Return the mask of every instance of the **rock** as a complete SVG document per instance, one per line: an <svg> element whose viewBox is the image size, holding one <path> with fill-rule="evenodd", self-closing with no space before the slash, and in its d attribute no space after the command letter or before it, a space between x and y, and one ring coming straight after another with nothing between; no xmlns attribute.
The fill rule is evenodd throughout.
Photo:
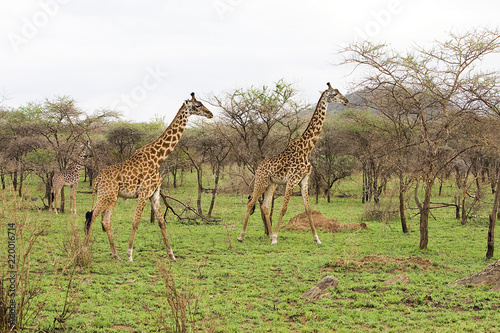
<svg viewBox="0 0 500 333"><path fill-rule="evenodd" d="M322 294L325 290L334 289L338 285L339 281L333 276L327 276L321 280L318 284L302 294L301 297L305 300L316 301L323 297L331 298L333 295L330 293Z"/></svg>
<svg viewBox="0 0 500 333"><path fill-rule="evenodd" d="M393 284L399 282L403 284L410 284L410 281L407 273L405 273L400 276L395 277L388 280L384 281L384 284L388 284L386 285Z"/></svg>
<svg viewBox="0 0 500 333"><path fill-rule="evenodd" d="M500 259L488 266L482 271L470 276L466 278L460 279L454 282L449 284L449 286L454 286L466 284L472 284L480 286L481 285L494 285L492 290L496 291L500 291Z"/></svg>

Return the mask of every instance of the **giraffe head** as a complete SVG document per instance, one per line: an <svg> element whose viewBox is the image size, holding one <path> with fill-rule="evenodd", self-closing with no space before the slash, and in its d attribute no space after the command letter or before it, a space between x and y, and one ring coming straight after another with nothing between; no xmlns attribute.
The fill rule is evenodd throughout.
<svg viewBox="0 0 500 333"><path fill-rule="evenodd" d="M349 103L348 99L343 96L337 89L332 88L332 87L329 82L327 83L328 89L324 92L327 102L330 103L340 103L344 105L345 106L349 104Z"/></svg>
<svg viewBox="0 0 500 333"><path fill-rule="evenodd" d="M209 119L213 118L213 114L200 102L195 98L195 94L193 91L191 94L192 97L191 100L187 100L185 101L183 106L188 116L190 115L194 115L203 116Z"/></svg>
<svg viewBox="0 0 500 333"><path fill-rule="evenodd" d="M91 157L92 155L92 148L89 140L82 142L81 147L80 145L81 150L80 155L82 158Z"/></svg>

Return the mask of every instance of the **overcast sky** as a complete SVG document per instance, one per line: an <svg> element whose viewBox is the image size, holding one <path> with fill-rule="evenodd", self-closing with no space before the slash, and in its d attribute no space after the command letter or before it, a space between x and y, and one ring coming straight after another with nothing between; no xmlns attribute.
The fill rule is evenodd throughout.
<svg viewBox="0 0 500 333"><path fill-rule="evenodd" d="M327 82L345 92L355 78L348 67L333 65L339 62L339 48L357 39L391 43L398 50L405 50L415 43L425 45L435 40L444 40L449 32L481 27L497 27L499 23L500 3L496 1L384 0L325 1L269 0L26 0L15 1L0 0L0 93L7 98L2 105L16 107L31 102L67 95L75 99L80 108L90 113L97 109L110 108L122 111L125 120L148 122L157 114L170 121L192 91L202 100L213 94L256 85L271 84L281 78L293 83L307 103L315 103Z"/></svg>

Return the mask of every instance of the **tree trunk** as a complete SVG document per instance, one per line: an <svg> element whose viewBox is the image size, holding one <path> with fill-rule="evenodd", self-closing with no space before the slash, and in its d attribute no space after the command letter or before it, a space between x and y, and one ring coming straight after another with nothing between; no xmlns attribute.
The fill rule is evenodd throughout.
<svg viewBox="0 0 500 333"><path fill-rule="evenodd" d="M456 216L454 217L458 220L461 219L460 199L458 195L456 195L455 198L455 204L456 208L455 210Z"/></svg>
<svg viewBox="0 0 500 333"><path fill-rule="evenodd" d="M15 192L16 190L17 192L17 170L15 170L12 176L12 184Z"/></svg>
<svg viewBox="0 0 500 333"><path fill-rule="evenodd" d="M431 193L433 185L433 180L427 180L425 188L424 201L422 207L420 211L420 248L426 251L428 243L428 222L429 218L431 197L432 195Z"/></svg>
<svg viewBox="0 0 500 333"><path fill-rule="evenodd" d="M2 188L4 191L6 187L5 178L5 174L2 172L0 175L1 182L2 186Z"/></svg>
<svg viewBox="0 0 500 333"><path fill-rule="evenodd" d="M497 180L494 201L492 210L489 216L489 224L487 240L487 249L486 258L489 259L493 257L494 253L494 233L497 215L500 198L500 177L497 177Z"/></svg>
<svg viewBox="0 0 500 333"><path fill-rule="evenodd" d="M48 207L51 207L52 205L52 180L53 172L46 174L47 180L45 183L45 198L49 199L48 200Z"/></svg>
<svg viewBox="0 0 500 333"><path fill-rule="evenodd" d="M174 167L174 170L172 171L173 179L173 187L174 189L177 188L177 168Z"/></svg>
<svg viewBox="0 0 500 333"><path fill-rule="evenodd" d="M202 215L202 209L201 202L203 189L202 178L202 169L201 165L196 167L197 176L198 184L198 189L197 206L198 214Z"/></svg>
<svg viewBox="0 0 500 333"><path fill-rule="evenodd" d="M363 172L362 179L363 177L362 194L362 203L364 203L368 202L368 185L366 168L367 167L363 166Z"/></svg>
<svg viewBox="0 0 500 333"><path fill-rule="evenodd" d="M470 166L465 174L462 185L462 208L461 225L466 225L467 221L467 204L466 206L467 192L468 187L467 185L467 181L469 177L471 166Z"/></svg>
<svg viewBox="0 0 500 333"><path fill-rule="evenodd" d="M214 190L213 188L211 201L207 216L209 218L211 218L211 216L214 206L217 193L218 189L218 185L220 177L220 165L218 165L215 171Z"/></svg>
<svg viewBox="0 0 500 333"><path fill-rule="evenodd" d="M22 193L24 177L24 174L21 170L19 177L19 189L18 193L19 197L22 197Z"/></svg>
<svg viewBox="0 0 500 333"><path fill-rule="evenodd" d="M401 173L399 177L400 182L399 197L399 208L401 224L403 233L408 233L408 229L406 221L405 210L404 196L405 192L405 188L403 176Z"/></svg>
<svg viewBox="0 0 500 333"><path fill-rule="evenodd" d="M90 168L88 168L87 173L88 171L89 181L89 187L92 188L93 188L94 173L94 169Z"/></svg>
<svg viewBox="0 0 500 333"><path fill-rule="evenodd" d="M462 208L461 221L461 225L466 225L467 221L466 201L466 190L464 185L463 192L462 201L462 205L461 210Z"/></svg>

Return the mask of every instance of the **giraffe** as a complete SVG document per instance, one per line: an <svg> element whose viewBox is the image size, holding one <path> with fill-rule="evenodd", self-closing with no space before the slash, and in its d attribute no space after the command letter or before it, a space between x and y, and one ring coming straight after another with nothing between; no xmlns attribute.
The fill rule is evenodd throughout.
<svg viewBox="0 0 500 333"><path fill-rule="evenodd" d="M127 253L129 262L133 261L133 244L143 210L146 203L149 198L158 222L170 260L177 261L170 246L166 230L166 225L160 209L160 188L162 180L158 170L161 165L177 144L187 124L190 115L204 116L209 119L214 116L204 105L195 98L195 94L191 92L192 100L186 100L169 126L158 138L139 149L127 160L121 163L110 166L104 169L95 180L94 191L97 195L96 203L92 210L86 214L84 251L88 244L89 231L94 221L98 216L102 214L102 227L107 234L111 249L112 256L117 260L121 260L115 248L112 235L111 218L118 197L138 199L132 223L132 229Z"/></svg>
<svg viewBox="0 0 500 333"><path fill-rule="evenodd" d="M327 83L328 89L322 93L308 126L300 137L291 141L284 151L269 158L264 159L259 165L255 174L253 191L247 203L247 209L242 231L238 240L242 242L246 233L246 229L249 218L259 197L264 194L261 209L265 217L266 226L269 231L269 235L272 241L271 245L276 245L278 232L289 201L293 190L296 185L300 184L301 193L313 236L314 241L321 245L311 215L311 210L308 195L308 182L312 167L309 161L309 156L319 139L326 113L327 107L329 103L341 103L346 106L349 102L337 89L333 89L329 83ZM272 199L277 185L286 185L283 202L275 232L273 234L270 220L269 211Z"/></svg>
<svg viewBox="0 0 500 333"><path fill-rule="evenodd" d="M66 186L70 186L70 212L76 215L76 196L77 188L79 180L79 171L82 165L84 159L87 153L88 143L82 144L82 148L76 160L72 163L65 169L61 171L54 174L52 178L52 189L51 193L53 197L53 199L49 207L49 212L53 211L58 215L57 208L57 201L63 187Z"/></svg>

